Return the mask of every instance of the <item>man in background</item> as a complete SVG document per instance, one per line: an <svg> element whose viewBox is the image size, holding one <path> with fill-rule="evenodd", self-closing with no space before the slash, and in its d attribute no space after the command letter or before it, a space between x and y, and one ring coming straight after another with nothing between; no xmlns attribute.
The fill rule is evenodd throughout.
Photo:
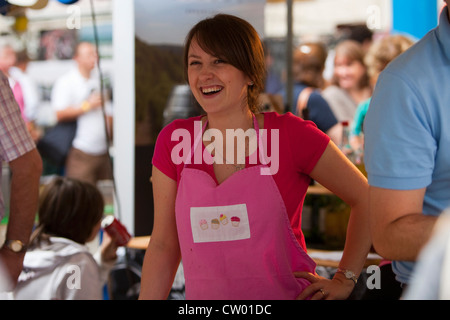
<svg viewBox="0 0 450 320"><path fill-rule="evenodd" d="M108 142L105 127L105 121L107 121L109 129L112 122L111 109L106 107L107 119L105 119L102 110L102 99L98 80L92 76L97 60L97 54L94 45L83 41L77 46L74 58L76 66L56 82L53 88L51 102L59 122L77 120L77 128L74 140L66 161L66 176L95 184L98 180L111 179L111 167L108 154Z"/></svg>

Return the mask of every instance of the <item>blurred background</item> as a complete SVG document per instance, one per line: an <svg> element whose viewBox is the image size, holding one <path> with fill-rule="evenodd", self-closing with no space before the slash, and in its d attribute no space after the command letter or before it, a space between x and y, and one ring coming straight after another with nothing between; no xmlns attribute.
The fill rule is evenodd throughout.
<svg viewBox="0 0 450 320"><path fill-rule="evenodd" d="M325 79L331 78L333 49L340 40L356 37L362 44L368 35L370 42L393 33L406 34L416 40L437 25L438 15L444 3L442 0L300 0L129 0L36 0L12 1L0 0L0 46L9 45L16 51L19 63L23 63L23 69L35 84L39 94L39 102L34 121L36 125L45 128L54 125L54 115L50 107L50 93L55 80L73 66L72 54L76 44L81 41L97 42L99 55L102 81L113 102L114 114L114 137L110 152L113 158L117 193L120 203L121 219L134 235L151 235L153 224L153 205L150 179L151 173L151 160L156 137L163 126L175 118L190 116L201 112L191 98L183 77L181 56L184 37L191 26L201 19L219 12L225 12L240 16L253 24L268 48L268 71L273 81L271 90L292 90L293 81L291 69L293 49L301 43L308 41L320 41L326 45L328 52L327 66L324 72ZM281 113L288 109L293 102L288 99L281 107ZM8 188L6 181L3 188L7 194Z"/></svg>

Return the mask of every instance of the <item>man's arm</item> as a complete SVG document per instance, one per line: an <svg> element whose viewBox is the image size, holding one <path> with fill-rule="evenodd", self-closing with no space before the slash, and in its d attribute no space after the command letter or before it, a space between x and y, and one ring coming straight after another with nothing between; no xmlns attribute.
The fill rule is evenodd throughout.
<svg viewBox="0 0 450 320"><path fill-rule="evenodd" d="M56 117L58 122L70 121L74 121L80 116L89 111L101 107L101 98L100 94L96 93L92 93L84 102L77 106L68 106L61 110L56 111Z"/></svg>
<svg viewBox="0 0 450 320"><path fill-rule="evenodd" d="M28 244L38 207L39 187L39 181L42 171L42 160L37 150L34 149L29 152L10 162L9 165L12 173L11 188L10 211L6 239L11 240L19 240L26 244ZM14 282L16 281L22 269L24 253L18 254L6 248L1 248L0 253L1 260L7 267Z"/></svg>
<svg viewBox="0 0 450 320"><path fill-rule="evenodd" d="M423 215L422 210L425 192L425 188L412 190L394 190L381 188L370 186L369 191L369 208L370 226L373 244L376 251L382 256L387 259L394 260L415 261L421 249L430 237L432 230L437 218L432 216Z"/></svg>

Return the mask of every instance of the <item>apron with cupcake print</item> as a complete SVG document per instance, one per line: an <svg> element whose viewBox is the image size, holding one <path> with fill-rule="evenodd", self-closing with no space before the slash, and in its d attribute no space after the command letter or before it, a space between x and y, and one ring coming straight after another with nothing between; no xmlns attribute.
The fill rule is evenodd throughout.
<svg viewBox="0 0 450 320"><path fill-rule="evenodd" d="M259 299L295 299L310 283L303 279L297 279L292 273L296 271L305 271L314 273L315 264L298 243L292 230L283 200L271 175L261 175L261 169L266 165L257 165L238 171L218 185L207 172L184 166L178 188L176 203L176 220L185 278L186 299L254 300ZM257 120L254 116L254 124L257 134L260 153L261 145ZM200 145L201 133L195 140L191 154Z"/></svg>

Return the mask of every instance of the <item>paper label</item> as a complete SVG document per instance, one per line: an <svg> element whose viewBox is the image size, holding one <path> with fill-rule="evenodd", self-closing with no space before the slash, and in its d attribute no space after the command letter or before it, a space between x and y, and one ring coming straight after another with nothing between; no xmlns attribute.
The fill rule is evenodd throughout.
<svg viewBox="0 0 450 320"><path fill-rule="evenodd" d="M250 228L246 204L239 204L237 205L206 207L192 207L190 211L190 215L192 231L194 243L210 242L229 241L248 239L250 238Z"/></svg>

